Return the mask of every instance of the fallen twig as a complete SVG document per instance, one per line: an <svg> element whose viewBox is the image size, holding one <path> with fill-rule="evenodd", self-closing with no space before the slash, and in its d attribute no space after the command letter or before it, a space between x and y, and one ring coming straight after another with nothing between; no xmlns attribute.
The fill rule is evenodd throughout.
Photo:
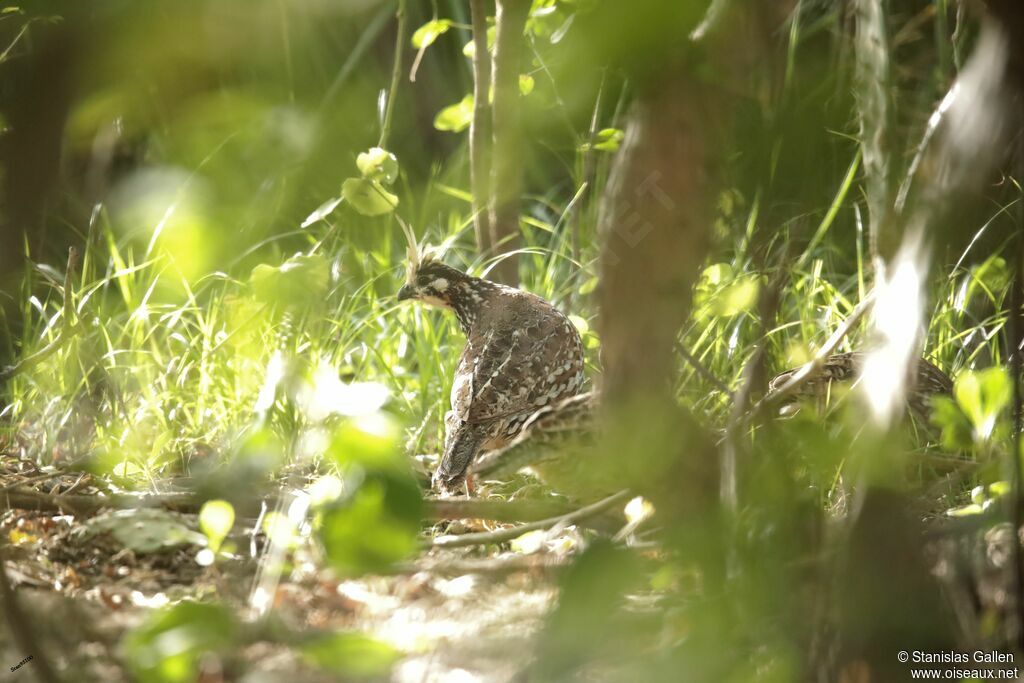
<svg viewBox="0 0 1024 683"><path fill-rule="evenodd" d="M2 494L24 486L56 478L62 476L63 472L51 472L27 477L15 482L0 487L0 494Z"/></svg>
<svg viewBox="0 0 1024 683"><path fill-rule="evenodd" d="M431 540L427 545L436 548L450 548L494 544L509 541L531 531L568 526L603 512L626 498L630 493L626 490L622 490L597 502L563 515L516 526L485 532L443 536Z"/></svg>
<svg viewBox="0 0 1024 683"><path fill-rule="evenodd" d="M449 559L402 564L394 568L395 574L414 574L422 572L444 575L489 574L502 574L526 571L547 571L556 570L571 565L576 559L570 555L562 556L546 553L526 554L505 554L494 557Z"/></svg>
<svg viewBox="0 0 1024 683"><path fill-rule="evenodd" d="M183 512L197 512L204 501L190 493L154 494L122 494L108 495L104 494L90 495L76 494L72 495L50 494L19 486L0 494L0 498L6 508L34 510L52 512L66 512L78 515L94 514L103 508L119 508L123 509L147 507L161 507Z"/></svg>
<svg viewBox="0 0 1024 683"><path fill-rule="evenodd" d="M50 494L22 487L17 487L0 495L4 507L10 508L89 515L106 508L121 508L161 507L179 512L194 513L199 511L206 499L190 492L157 494L139 493L83 495ZM566 504L553 501L522 501L426 498L424 502L424 519L431 520L460 519L486 519L502 522L529 522L561 517L575 511ZM272 506L276 497L269 496L265 498L233 502L239 517L256 517L263 499Z"/></svg>
<svg viewBox="0 0 1024 683"><path fill-rule="evenodd" d="M574 510L566 504L553 501L536 501L477 499L457 499L429 498L424 501L425 506L424 517L428 519L442 520L449 519L487 519L502 522L529 522L560 517L570 513Z"/></svg>

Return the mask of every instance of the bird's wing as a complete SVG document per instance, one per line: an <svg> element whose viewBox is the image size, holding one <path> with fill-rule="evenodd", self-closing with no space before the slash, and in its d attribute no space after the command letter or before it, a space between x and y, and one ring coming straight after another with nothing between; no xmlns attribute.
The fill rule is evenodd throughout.
<svg viewBox="0 0 1024 683"><path fill-rule="evenodd" d="M461 420L472 423L485 422L516 414L534 411L567 394L578 391L582 369L582 352L578 333L570 322L562 316L549 315L520 326L513 325L493 327L487 334L468 340L453 383L452 409Z"/></svg>

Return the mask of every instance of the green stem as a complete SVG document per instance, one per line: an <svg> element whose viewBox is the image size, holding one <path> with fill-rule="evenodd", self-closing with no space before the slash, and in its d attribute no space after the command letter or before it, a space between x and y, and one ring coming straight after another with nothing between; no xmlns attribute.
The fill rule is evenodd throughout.
<svg viewBox="0 0 1024 683"><path fill-rule="evenodd" d="M394 62L390 87L388 92L384 118L378 147L386 149L391 128L395 101L402 71L402 60L406 33L407 13L406 8L408 0L398 0L398 8L396 14L398 25L394 56Z"/></svg>

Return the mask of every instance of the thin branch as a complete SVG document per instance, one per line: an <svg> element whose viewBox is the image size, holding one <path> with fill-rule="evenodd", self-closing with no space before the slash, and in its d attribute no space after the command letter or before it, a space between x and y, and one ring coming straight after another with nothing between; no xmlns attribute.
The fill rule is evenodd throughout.
<svg viewBox="0 0 1024 683"><path fill-rule="evenodd" d="M391 129L395 102L402 73L402 62L404 45L406 38L407 8L407 0L398 0L398 8L396 14L398 26L394 54L394 61L390 87L388 93L381 133L378 147L386 148Z"/></svg>
<svg viewBox="0 0 1024 683"><path fill-rule="evenodd" d="M626 498L630 493L626 490L622 490L595 503L573 511L567 514L517 526L500 529L494 531L444 536L432 539L427 545L434 548L450 548L501 543L512 540L528 532L568 526L604 512Z"/></svg>
<svg viewBox="0 0 1024 683"><path fill-rule="evenodd" d="M850 315L817 352L813 359L795 371L787 381L776 390L769 393L757 403L739 424L747 426L768 409L794 393L810 378L814 376L824 365L826 361L842 341L849 334L871 307L874 302L874 292L870 292L866 298L861 301Z"/></svg>
<svg viewBox="0 0 1024 683"><path fill-rule="evenodd" d="M490 146L491 126L491 108L489 103L491 79L491 60L487 40L486 8L484 0L470 0L474 53L472 63L474 83L474 106L469 135L470 169L474 227L478 251L482 255L489 254L491 247L491 226L489 213L491 168Z"/></svg>
<svg viewBox="0 0 1024 683"><path fill-rule="evenodd" d="M742 454L749 453L739 438L743 417L749 408L753 396L763 393L765 388L766 344L759 344L742 373L741 382L735 392L731 393L732 406L721 451L721 465L720 494L727 507L735 513L739 507ZM783 289L788 281L788 268L778 268L775 276L759 297L759 317L762 334L767 338L768 328L777 317ZM768 249L766 245L756 251L755 263L758 268L763 268ZM795 244L790 240L782 255L784 260L790 258ZM763 233L753 233L752 238L761 241L767 236Z"/></svg>
<svg viewBox="0 0 1024 683"><path fill-rule="evenodd" d="M557 570L572 565L576 559L571 556L560 556L544 553L538 553L529 555L515 554L508 554L484 558L465 558L455 559L445 558L437 561L409 563L394 567L393 574L416 574L422 572L450 576L472 574L498 575L524 571L532 572Z"/></svg>
<svg viewBox="0 0 1024 683"><path fill-rule="evenodd" d="M893 99L890 60L890 44L886 22L887 15L882 0L857 0L856 42L857 74L859 85L857 98L861 137L861 155L865 173L869 222L869 231L873 262L877 264L879 256L888 260L892 255L898 242L887 228L892 210L892 169L890 143L894 117L895 104Z"/></svg>

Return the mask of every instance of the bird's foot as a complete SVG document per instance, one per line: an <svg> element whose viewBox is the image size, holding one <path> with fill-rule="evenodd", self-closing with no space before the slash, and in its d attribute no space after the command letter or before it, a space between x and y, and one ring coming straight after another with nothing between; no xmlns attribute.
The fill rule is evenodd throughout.
<svg viewBox="0 0 1024 683"><path fill-rule="evenodd" d="M460 495L470 496L474 492L475 488L472 478L464 473L457 475L450 475L448 476L435 472L432 481L432 488L436 491L443 497L452 497Z"/></svg>

